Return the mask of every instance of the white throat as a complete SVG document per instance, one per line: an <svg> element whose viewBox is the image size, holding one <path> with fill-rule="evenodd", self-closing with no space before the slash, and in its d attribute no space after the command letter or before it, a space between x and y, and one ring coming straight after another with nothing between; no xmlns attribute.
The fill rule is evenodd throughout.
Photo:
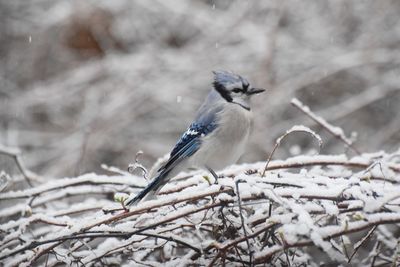
<svg viewBox="0 0 400 267"><path fill-rule="evenodd" d="M236 97L235 99L234 97L231 103L234 104L236 104L249 111L250 111L250 106L249 99L248 97L244 98L240 97Z"/></svg>

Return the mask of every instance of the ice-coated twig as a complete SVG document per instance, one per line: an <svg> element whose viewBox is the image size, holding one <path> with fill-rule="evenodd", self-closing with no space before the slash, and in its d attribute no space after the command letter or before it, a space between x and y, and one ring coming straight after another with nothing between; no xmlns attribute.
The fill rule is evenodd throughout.
<svg viewBox="0 0 400 267"><path fill-rule="evenodd" d="M290 129L284 134L279 137L276 141L273 149L268 158L261 176L264 177L267 170L269 164L275 151L279 146L284 138L285 138L292 133L299 132L303 132L309 134L318 141L318 147L320 151L320 149L322 145L322 140L320 136L313 131L307 127L301 125L298 125L294 126Z"/></svg>
<svg viewBox="0 0 400 267"><path fill-rule="evenodd" d="M324 119L322 117L318 116L312 112L308 106L306 106L296 98L291 99L291 104L302 112L309 117L314 121L320 125L335 137L342 141L346 144L346 146L353 150L356 154L361 154L361 152L354 146L352 141L350 139L346 137L342 129L336 126L334 126L329 123Z"/></svg>
<svg viewBox="0 0 400 267"><path fill-rule="evenodd" d="M143 176L147 181L148 179L149 178L147 176L148 172L146 168L139 162L139 156L143 154L143 151L138 151L136 154L135 158L135 162L130 164L129 163L128 170L129 173L133 173L136 169L140 169L142 171L143 175Z"/></svg>

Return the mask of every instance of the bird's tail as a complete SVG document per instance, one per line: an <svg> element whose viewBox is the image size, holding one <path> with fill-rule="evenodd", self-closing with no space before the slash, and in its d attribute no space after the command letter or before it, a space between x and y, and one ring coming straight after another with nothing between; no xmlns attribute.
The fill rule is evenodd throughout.
<svg viewBox="0 0 400 267"><path fill-rule="evenodd" d="M161 172L150 183L140 192L133 198L129 198L125 201L125 205L127 206L131 205L135 205L143 199L145 198L148 199L152 199L154 196L161 188L167 181L166 177L168 174L168 172Z"/></svg>

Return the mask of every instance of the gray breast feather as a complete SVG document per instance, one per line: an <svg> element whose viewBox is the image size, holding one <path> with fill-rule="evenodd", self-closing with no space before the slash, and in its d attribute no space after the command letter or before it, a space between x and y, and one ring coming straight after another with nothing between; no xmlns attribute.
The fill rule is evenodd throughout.
<svg viewBox="0 0 400 267"><path fill-rule="evenodd" d="M202 143L201 147L193 156L190 160L190 163L198 167L203 168L206 166L215 170L219 170L237 161L243 153L248 140L252 123L252 116L251 112L244 109L238 105L230 103L225 103L223 108L217 115L217 119L218 127L210 134L202 139Z"/></svg>

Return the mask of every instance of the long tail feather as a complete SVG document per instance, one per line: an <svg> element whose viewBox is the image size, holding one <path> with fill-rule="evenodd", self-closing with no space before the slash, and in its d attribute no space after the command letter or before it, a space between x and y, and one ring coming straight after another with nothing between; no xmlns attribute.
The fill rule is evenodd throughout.
<svg viewBox="0 0 400 267"><path fill-rule="evenodd" d="M146 187L133 198L131 199L128 198L125 202L126 207L127 206L131 205L135 205L145 198L147 199L151 199L165 183L163 181L167 174L168 173L162 172L158 175L158 176L151 181Z"/></svg>

